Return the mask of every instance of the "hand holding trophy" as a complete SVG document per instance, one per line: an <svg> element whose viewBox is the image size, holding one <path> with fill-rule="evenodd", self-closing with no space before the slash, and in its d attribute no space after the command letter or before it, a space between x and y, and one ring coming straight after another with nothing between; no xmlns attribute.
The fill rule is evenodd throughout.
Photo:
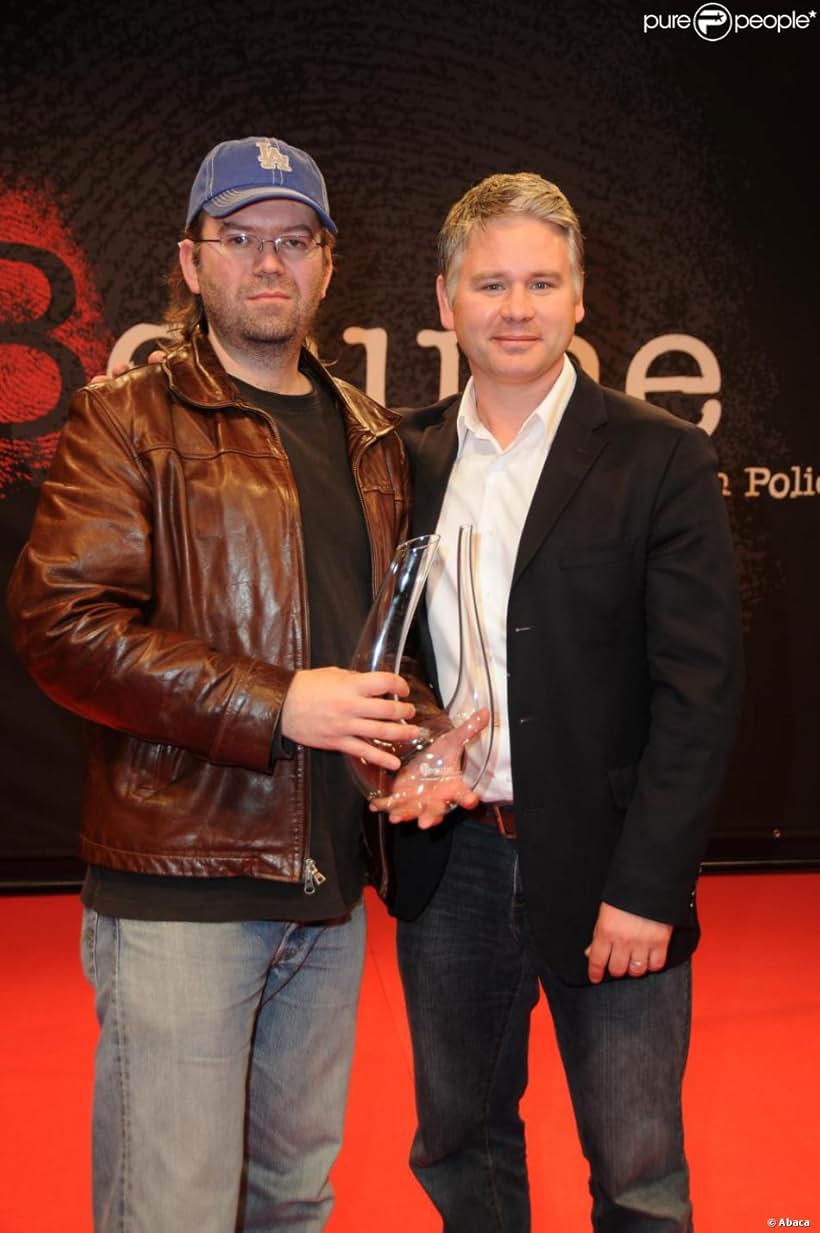
<svg viewBox="0 0 820 1233"><path fill-rule="evenodd" d="M457 575L459 638L459 676L442 725L421 726L416 739L389 745L401 762L398 772L389 772L360 758L347 758L355 783L370 802L370 809L387 811L391 823L415 819L422 828L433 826L458 804L470 809L479 802L475 790L488 764L493 746L494 706L490 672L475 588L473 564L473 529L469 525L459 529ZM407 636L432 563L438 548L438 537L430 534L399 545L362 633L351 667L359 671L384 670L399 673Z"/></svg>

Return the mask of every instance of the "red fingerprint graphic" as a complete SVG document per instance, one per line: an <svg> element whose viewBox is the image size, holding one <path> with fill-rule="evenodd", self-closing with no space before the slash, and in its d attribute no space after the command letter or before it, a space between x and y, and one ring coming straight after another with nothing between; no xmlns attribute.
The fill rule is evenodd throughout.
<svg viewBox="0 0 820 1233"><path fill-rule="evenodd" d="M103 324L101 305L89 259L76 243L67 222L68 206L45 186L17 183L12 186L0 183L0 498L22 485L40 482L51 460L72 392L104 367L113 340Z"/></svg>

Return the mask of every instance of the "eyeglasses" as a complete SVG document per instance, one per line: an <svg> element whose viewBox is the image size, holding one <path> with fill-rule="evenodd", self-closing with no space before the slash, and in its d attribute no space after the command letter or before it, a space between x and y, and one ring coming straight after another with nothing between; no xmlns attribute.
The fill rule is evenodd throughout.
<svg viewBox="0 0 820 1233"><path fill-rule="evenodd" d="M264 252L264 246L269 243L278 257L288 263L300 262L325 245L324 236L300 232L283 234L272 238L265 238L251 231L230 231L216 238L200 239L196 243L216 244L227 258L237 264L250 265Z"/></svg>

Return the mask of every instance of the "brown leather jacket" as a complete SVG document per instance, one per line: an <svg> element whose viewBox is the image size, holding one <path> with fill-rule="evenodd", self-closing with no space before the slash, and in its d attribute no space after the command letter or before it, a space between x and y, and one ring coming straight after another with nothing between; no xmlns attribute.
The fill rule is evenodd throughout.
<svg viewBox="0 0 820 1233"><path fill-rule="evenodd" d="M133 872L204 877L238 875L299 881L307 849L309 772L303 747L271 764L271 744L293 672L310 664L303 542L295 483L274 424L266 413L242 400L203 335L156 364L77 392L33 525L8 589L13 637L26 668L52 699L92 721L80 851L86 861ZM351 466L370 538L374 591L406 530L409 504L406 462L392 415L346 383L333 380L307 352L302 359L314 380L332 389L344 418Z"/></svg>

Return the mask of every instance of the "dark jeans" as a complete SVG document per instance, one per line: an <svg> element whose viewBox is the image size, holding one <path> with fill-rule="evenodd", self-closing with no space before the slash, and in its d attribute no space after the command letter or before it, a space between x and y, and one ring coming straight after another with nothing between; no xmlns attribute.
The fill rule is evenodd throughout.
<svg viewBox="0 0 820 1233"><path fill-rule="evenodd" d="M590 1168L593 1228L600 1233L690 1233L692 1227L679 1094L688 1047L691 1007L691 975L689 962L657 975L581 987L566 985L539 962L528 928L515 844L477 822L457 825L448 867L433 900L415 922L398 922L398 953L413 1040L418 1126L411 1153L411 1167L442 1216L444 1233L528 1233L531 1225L523 1124L517 1108L527 1084L530 1016L542 985L552 1014L582 1146Z"/></svg>

